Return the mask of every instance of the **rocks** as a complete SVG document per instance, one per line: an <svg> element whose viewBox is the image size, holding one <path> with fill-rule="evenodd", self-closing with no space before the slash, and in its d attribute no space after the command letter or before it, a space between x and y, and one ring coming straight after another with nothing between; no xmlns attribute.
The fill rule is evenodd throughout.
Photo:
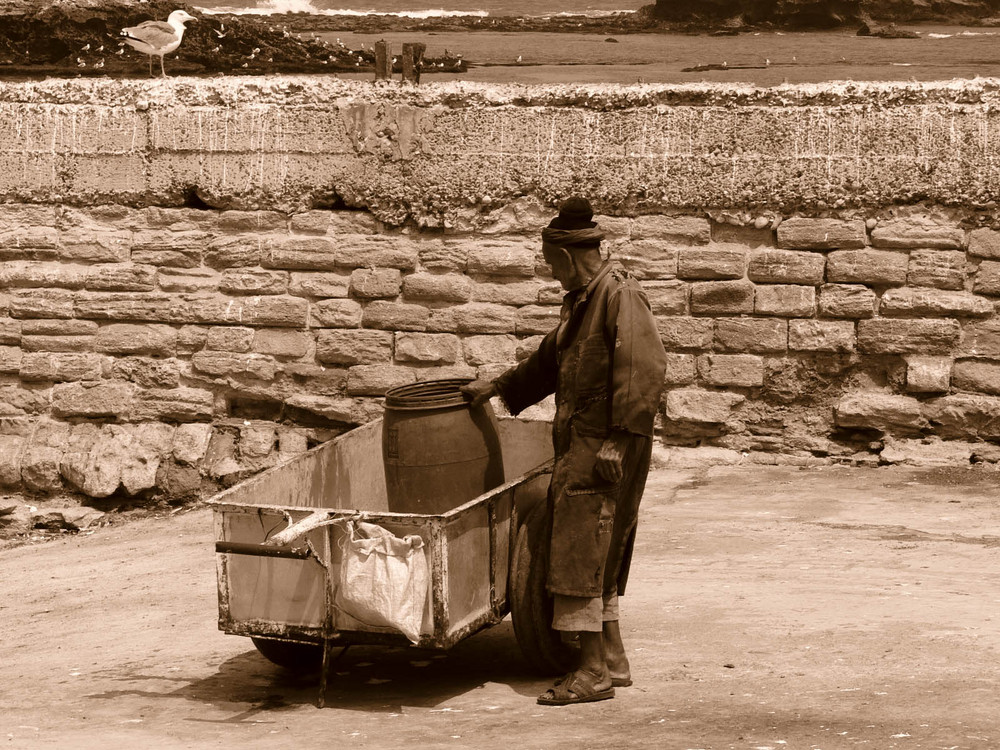
<svg viewBox="0 0 1000 750"><path fill-rule="evenodd" d="M920 402L910 397L896 395L875 391L864 391L847 394L836 404L835 411L836 424L842 428L868 429L898 434L911 434L919 432L927 423L921 413Z"/></svg>

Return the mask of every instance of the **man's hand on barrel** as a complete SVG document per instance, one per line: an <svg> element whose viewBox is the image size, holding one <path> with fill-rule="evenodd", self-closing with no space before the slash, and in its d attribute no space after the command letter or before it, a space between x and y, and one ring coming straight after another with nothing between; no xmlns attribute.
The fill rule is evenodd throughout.
<svg viewBox="0 0 1000 750"><path fill-rule="evenodd" d="M614 431L606 438L597 454L595 466L598 475L606 481L613 483L620 481L623 473L623 462L629 439L629 433L621 431Z"/></svg>
<svg viewBox="0 0 1000 750"><path fill-rule="evenodd" d="M470 399L470 405L474 407L478 407L498 393L493 381L486 380L476 380L464 385L459 389Z"/></svg>

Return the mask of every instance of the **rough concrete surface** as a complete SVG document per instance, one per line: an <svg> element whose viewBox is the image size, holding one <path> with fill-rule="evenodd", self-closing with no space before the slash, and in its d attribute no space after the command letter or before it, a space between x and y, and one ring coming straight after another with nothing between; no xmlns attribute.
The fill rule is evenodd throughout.
<svg viewBox="0 0 1000 750"><path fill-rule="evenodd" d="M755 748L991 748L1000 745L997 680L1000 526L995 473L958 470L704 466L651 473L628 593L623 602L623 626L636 684L603 704L543 709L533 699L548 683L525 673L509 622L470 638L445 655L400 649L351 648L335 666L325 708L318 710L316 680L293 677L261 658L248 641L217 632L211 516L206 509L0 552L0 616L3 626L0 738L6 747L283 748L331 747L346 748Z"/></svg>

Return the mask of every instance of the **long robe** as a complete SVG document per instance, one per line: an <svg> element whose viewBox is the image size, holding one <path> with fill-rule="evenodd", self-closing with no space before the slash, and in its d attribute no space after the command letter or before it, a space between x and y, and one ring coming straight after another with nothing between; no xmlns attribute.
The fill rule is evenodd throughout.
<svg viewBox="0 0 1000 750"><path fill-rule="evenodd" d="M629 564L629 551L651 457L654 422L664 384L666 357L646 295L638 283L613 263L606 262L586 288L566 294L558 327L545 336L533 355L496 379L497 389L513 415L555 392L556 414L552 425L555 461L549 496L552 507L552 531L547 586L550 593L593 598L615 591L623 592ZM610 484L595 471L596 455L612 430L629 434L621 480Z"/></svg>

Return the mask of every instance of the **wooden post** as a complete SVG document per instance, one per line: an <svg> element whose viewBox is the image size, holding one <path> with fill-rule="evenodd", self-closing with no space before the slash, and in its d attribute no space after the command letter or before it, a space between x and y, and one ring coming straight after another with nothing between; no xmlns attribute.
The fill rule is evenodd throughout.
<svg viewBox="0 0 1000 750"><path fill-rule="evenodd" d="M404 43L402 55L402 76L404 81L411 81L414 83L419 83L422 60L426 45L422 43Z"/></svg>
<svg viewBox="0 0 1000 750"><path fill-rule="evenodd" d="M375 76L376 80L387 80L391 79L391 62L389 54L388 45L384 40L379 40L374 44L375 54Z"/></svg>

